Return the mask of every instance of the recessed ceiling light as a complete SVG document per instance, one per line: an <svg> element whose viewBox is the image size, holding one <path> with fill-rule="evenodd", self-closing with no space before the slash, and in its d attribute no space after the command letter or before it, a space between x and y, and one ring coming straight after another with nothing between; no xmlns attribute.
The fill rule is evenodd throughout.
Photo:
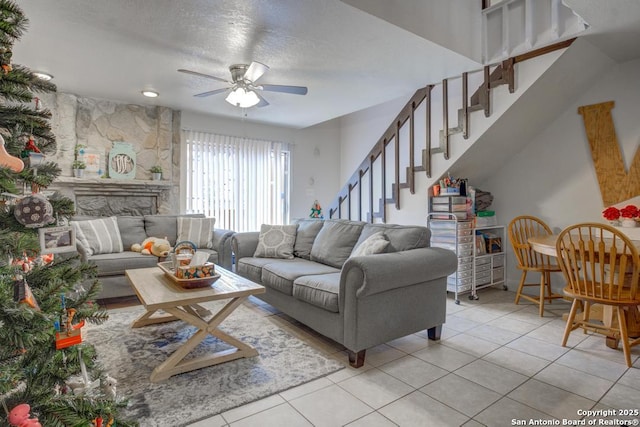
<svg viewBox="0 0 640 427"><path fill-rule="evenodd" d="M154 98L159 96L159 93L154 91L148 90L143 90L141 93L145 96L147 97Z"/></svg>
<svg viewBox="0 0 640 427"><path fill-rule="evenodd" d="M53 79L53 76L47 73L34 71L36 72L33 72L34 75L39 78L46 81L49 81Z"/></svg>

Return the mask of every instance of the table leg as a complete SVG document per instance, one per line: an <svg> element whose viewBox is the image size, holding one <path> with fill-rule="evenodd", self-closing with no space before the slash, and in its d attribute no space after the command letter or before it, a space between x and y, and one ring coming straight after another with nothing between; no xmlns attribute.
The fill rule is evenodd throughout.
<svg viewBox="0 0 640 427"><path fill-rule="evenodd" d="M137 328L149 325L168 322L172 321L179 320L179 318L173 315L159 315L155 316L153 315L159 311L157 310L150 310L152 311L147 311L133 322L131 326L133 328Z"/></svg>
<svg viewBox="0 0 640 427"><path fill-rule="evenodd" d="M240 358L251 357L259 355L256 349L223 332L216 327L231 314L247 297L238 297L230 301L208 321L197 315L197 309L181 307L165 308L165 311L198 328L197 332L192 336L165 361L155 368L151 376L151 382L158 382L177 374L190 371ZM186 361L182 360L201 342L208 336L209 334L234 347L230 349Z"/></svg>

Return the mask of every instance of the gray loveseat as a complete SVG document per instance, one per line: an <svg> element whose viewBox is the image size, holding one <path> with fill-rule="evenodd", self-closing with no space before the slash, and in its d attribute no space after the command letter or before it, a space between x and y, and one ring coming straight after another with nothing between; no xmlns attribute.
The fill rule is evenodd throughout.
<svg viewBox="0 0 640 427"><path fill-rule="evenodd" d="M122 252L117 244L114 249L107 248L90 255L78 238L76 242L76 247L83 261L97 266L98 278L102 284L102 291L98 298L102 299L135 295L134 291L128 282L124 274L125 270L130 269L153 267L159 262L159 258L152 255L145 255L130 250L132 245L136 243L140 244L148 237L167 238L172 246L175 245L178 236L177 217L204 218L204 215L145 215L143 216L117 216L116 219L122 245ZM210 238L210 248L200 246L197 250L209 253L209 261L230 270L232 266L231 237L234 231L214 228ZM72 219L71 223L100 219L110 219L105 217L76 216ZM99 234L104 229L97 229Z"/></svg>
<svg viewBox="0 0 640 427"><path fill-rule="evenodd" d="M292 259L254 257L259 244L260 232L235 233L232 238L232 246L236 259L236 273L265 286L266 293L256 296L285 313L346 347L349 352L349 363L355 367L363 366L366 349L427 328L429 338L438 340L446 313L446 278L457 269L457 258L453 251L429 247L430 233L427 227L367 223L342 220L298 220ZM355 256L349 256L364 242L375 233L382 233L388 244L383 253Z"/></svg>

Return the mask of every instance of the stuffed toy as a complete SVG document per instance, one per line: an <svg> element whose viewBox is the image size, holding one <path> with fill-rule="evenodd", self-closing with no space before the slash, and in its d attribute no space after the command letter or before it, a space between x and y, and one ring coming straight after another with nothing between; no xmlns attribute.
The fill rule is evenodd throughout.
<svg viewBox="0 0 640 427"><path fill-rule="evenodd" d="M140 244L135 244L131 246L131 250L135 252L139 252L145 255L154 255L158 257L167 257L171 250L171 246L168 240L155 237L149 237Z"/></svg>

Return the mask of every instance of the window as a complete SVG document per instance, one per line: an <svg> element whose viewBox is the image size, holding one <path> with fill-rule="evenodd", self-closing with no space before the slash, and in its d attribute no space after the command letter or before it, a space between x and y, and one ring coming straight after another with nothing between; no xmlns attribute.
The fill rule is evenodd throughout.
<svg viewBox="0 0 640 427"><path fill-rule="evenodd" d="M186 180L183 191L187 213L201 213L216 218L216 227L233 230L237 232L250 231L258 231L261 224L286 224L289 218L289 191L290 151L286 143L184 130L183 139L186 143L186 150L184 158Z"/></svg>

